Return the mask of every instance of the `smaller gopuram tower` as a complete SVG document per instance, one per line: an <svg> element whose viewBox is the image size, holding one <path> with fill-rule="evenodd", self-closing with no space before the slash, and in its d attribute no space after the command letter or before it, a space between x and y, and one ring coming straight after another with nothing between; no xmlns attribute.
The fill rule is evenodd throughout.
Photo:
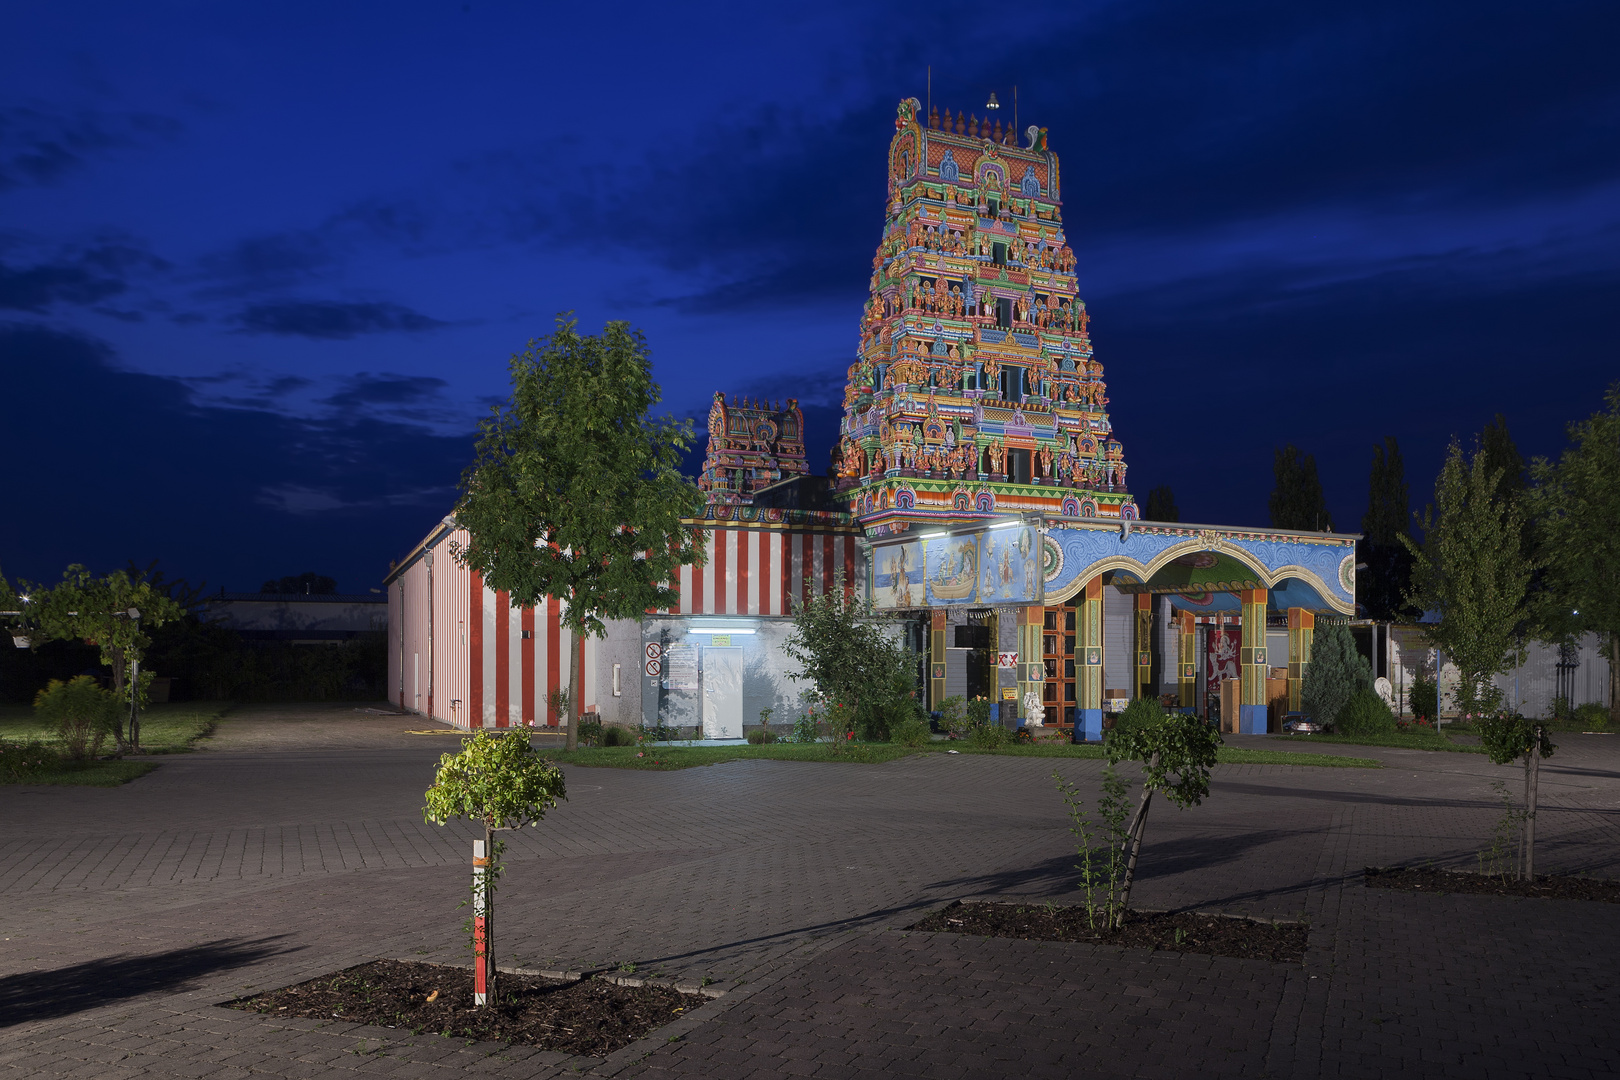
<svg viewBox="0 0 1620 1080"><path fill-rule="evenodd" d="M923 117L918 100L901 101L889 153L888 204L884 230L873 259L870 292L859 326L856 361L848 368L840 440L833 457L838 496L874 538L932 522L947 524L1031 511L1068 518L1133 519L1138 513L1127 487L1123 449L1112 433L1102 365L1093 358L1085 306L1078 296L1074 253L1064 234L1058 157L1047 146L1047 130L1030 125L1022 147L1011 125L946 112Z"/></svg>
<svg viewBox="0 0 1620 1080"><path fill-rule="evenodd" d="M808 473L802 412L796 399L789 399L785 404L733 399L728 404L724 394L716 391L709 415L707 453L698 485L709 505L745 505L753 503L753 493L772 484Z"/></svg>

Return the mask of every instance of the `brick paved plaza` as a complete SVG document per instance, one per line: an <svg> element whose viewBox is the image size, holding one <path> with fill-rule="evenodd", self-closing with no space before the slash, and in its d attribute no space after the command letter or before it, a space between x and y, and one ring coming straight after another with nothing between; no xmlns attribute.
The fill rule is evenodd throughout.
<svg viewBox="0 0 1620 1080"><path fill-rule="evenodd" d="M1384 760L1384 770L1222 765L1205 806L1184 812L1156 804L1134 902L1144 908L1194 907L1311 920L1311 947L1304 967L1176 954L903 932L926 909L966 895L1073 900L1072 847L1049 760L931 754L878 766L745 762L665 774L570 769L570 800L539 828L516 836L498 907L503 964L579 970L635 962L638 972L712 979L727 995L604 1061L342 1023L275 1019L217 1007L219 1002L382 956L459 962L470 829L422 824L421 795L451 737L404 733L422 722L340 708L237 712L203 753L167 758L155 773L119 789L0 787L0 1068L5 1076L249 1078L355 1074L396 1077L576 1075L746 1077L1613 1076L1620 1072L1620 908L1592 903L1405 894L1362 887L1362 866L1415 860L1468 866L1500 813L1489 782L1519 776L1476 755L1340 748ZM1571 735L1542 771L1541 867L1620 877L1620 737ZM1067 761L1061 771L1094 790L1101 763Z"/></svg>

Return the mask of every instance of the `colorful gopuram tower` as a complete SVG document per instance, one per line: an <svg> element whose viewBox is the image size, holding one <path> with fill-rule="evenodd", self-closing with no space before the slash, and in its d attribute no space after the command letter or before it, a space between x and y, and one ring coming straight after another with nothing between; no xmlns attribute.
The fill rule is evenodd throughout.
<svg viewBox="0 0 1620 1080"><path fill-rule="evenodd" d="M947 524L1029 511L1063 518L1135 519L1121 444L1112 436L1102 365L1093 359L1084 304L1078 297L1074 254L1063 231L1058 157L1047 147L1046 129L1030 126L1021 147L1011 125L946 113L923 116L915 98L901 101L889 153L888 208L860 327L856 361L848 368L841 435L833 460L837 497L875 538L934 521Z"/></svg>
<svg viewBox="0 0 1620 1080"><path fill-rule="evenodd" d="M698 483L708 505L751 505L754 492L780 481L807 474L803 416L796 399L789 399L786 405L735 399L728 404L723 393L716 391L709 415L707 453Z"/></svg>

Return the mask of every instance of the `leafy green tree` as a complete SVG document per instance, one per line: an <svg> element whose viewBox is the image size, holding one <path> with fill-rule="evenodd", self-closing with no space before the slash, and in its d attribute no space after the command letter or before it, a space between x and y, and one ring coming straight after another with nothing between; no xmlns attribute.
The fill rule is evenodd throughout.
<svg viewBox="0 0 1620 1080"><path fill-rule="evenodd" d="M1620 728L1620 384L1617 380L1605 393L1606 409L1568 427L1570 443L1556 463L1539 457L1531 467L1537 483L1530 496L1545 569L1536 618L1540 638L1563 641L1588 631L1597 631L1610 662L1610 723Z"/></svg>
<svg viewBox="0 0 1620 1080"><path fill-rule="evenodd" d="M1161 485L1150 490L1147 497L1143 515L1146 520L1164 522L1179 522L1179 512L1176 505L1173 490L1169 485Z"/></svg>
<svg viewBox="0 0 1620 1080"><path fill-rule="evenodd" d="M1346 626L1336 623L1316 627L1301 689L1301 703L1304 711L1320 724L1334 724L1347 703L1361 690L1372 691L1374 677L1371 663L1357 651L1352 635Z"/></svg>
<svg viewBox="0 0 1620 1080"><path fill-rule="evenodd" d="M1357 593L1370 617L1381 621L1420 615L1404 603L1410 580L1412 556L1399 539L1407 534L1410 517L1408 485L1404 477L1404 465L1397 439L1387 435L1383 444L1374 447L1369 479L1369 504L1362 521L1363 538L1357 545L1365 570L1357 578Z"/></svg>
<svg viewBox="0 0 1620 1080"><path fill-rule="evenodd" d="M1331 531L1333 527L1331 515L1327 508L1313 455L1301 454L1294 445L1290 444L1275 452L1274 467L1275 486L1271 495L1269 508L1272 527L1282 529L1316 531Z"/></svg>
<svg viewBox="0 0 1620 1080"><path fill-rule="evenodd" d="M1426 509L1421 523L1425 541L1420 548L1409 536L1401 539L1414 556L1414 572L1408 601L1422 610L1438 613L1438 621L1425 626L1425 637L1455 664L1460 672L1459 707L1466 714L1486 713L1495 708L1501 693L1490 683L1491 677L1522 661L1523 647L1517 633L1525 619L1532 564L1522 549L1522 501L1502 496L1500 472L1490 468L1487 454L1480 448L1467 461L1458 442L1453 439L1435 485L1435 503Z"/></svg>
<svg viewBox="0 0 1620 1080"><path fill-rule="evenodd" d="M1550 756L1556 749L1541 722L1528 720L1520 715L1490 716L1481 720L1478 725L1482 746L1494 764L1509 764L1520 757L1524 759L1525 785L1524 808L1518 819L1522 822L1524 861L1518 869L1519 877L1534 881L1534 852L1539 760Z"/></svg>
<svg viewBox="0 0 1620 1080"><path fill-rule="evenodd" d="M1114 925L1120 925L1126 912L1153 793L1161 792L1181 810L1199 804L1208 793L1210 771L1214 766L1222 739L1218 732L1198 717L1179 713L1166 713L1160 708L1156 717L1140 715L1126 728L1116 727L1105 740L1105 752L1111 766L1128 759L1142 765L1142 790L1138 807L1126 833L1129 848L1117 904L1114 909Z"/></svg>
<svg viewBox="0 0 1620 1080"><path fill-rule="evenodd" d="M124 702L130 716L127 737L120 720L114 731L120 748L140 749L139 709L146 701L152 673L139 670L151 642L150 631L183 617L185 609L142 572L116 571L97 579L82 565L74 564L65 571L62 581L50 587L20 581L29 599L23 615L38 640L83 640L100 648L101 661L112 670L113 690Z"/></svg>
<svg viewBox="0 0 1620 1080"><path fill-rule="evenodd" d="M806 601L794 598L793 628L782 647L801 667L796 677L811 682L829 709L853 718L853 725L866 737L885 738L889 724L905 719L905 714L915 711L916 657L902 646L873 614L868 603L848 594L841 571L835 572L833 588Z"/></svg>
<svg viewBox="0 0 1620 1080"><path fill-rule="evenodd" d="M526 731L511 728L501 733L483 730L464 740L461 752L441 756L434 783L425 793L424 820L443 826L451 818L462 818L482 824L487 864L474 878L473 910L484 914L483 934L473 936L475 957L486 961L488 997L498 1002L498 972L495 961L493 896L503 867L504 844L496 843L495 831L536 826L559 799L567 799L562 771L534 751Z"/></svg>
<svg viewBox="0 0 1620 1080"><path fill-rule="evenodd" d="M575 321L563 313L551 337L532 342L509 362L512 398L481 424L476 460L464 473L454 519L471 534L469 543L451 548L460 563L479 573L490 587L510 593L513 603L532 607L548 596L561 601L563 623L578 640L587 635L604 636L608 620L640 619L648 610L675 605L679 593L671 586L681 566L701 563L705 556L701 532L681 523L702 504L698 487L680 473L682 453L694 441L690 423L648 415L660 399L644 337L624 322L609 322L600 336L578 335ZM581 688L579 648L569 649L569 687ZM567 748L577 747L578 724L568 722Z"/></svg>

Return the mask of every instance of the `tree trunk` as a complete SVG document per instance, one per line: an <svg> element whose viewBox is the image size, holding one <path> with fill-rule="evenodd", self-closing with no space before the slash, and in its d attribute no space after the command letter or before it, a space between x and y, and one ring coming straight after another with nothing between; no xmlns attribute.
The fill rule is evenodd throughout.
<svg viewBox="0 0 1620 1080"><path fill-rule="evenodd" d="M1535 878L1534 858L1535 827L1541 734L1542 730L1539 725L1534 729L1535 740L1530 751L1526 804L1526 815L1525 830L1526 844L1524 866L1526 880L1533 882Z"/></svg>
<svg viewBox="0 0 1620 1080"><path fill-rule="evenodd" d="M125 663L122 649L111 649L112 688L115 695L121 695L125 687ZM114 728L116 750L121 754L125 751L127 744L123 712L121 710Z"/></svg>
<svg viewBox="0 0 1620 1080"><path fill-rule="evenodd" d="M1138 809L1127 832L1127 842L1130 848L1120 893L1119 904L1115 912L1114 925L1120 926L1127 910L1145 823L1153 792L1151 787L1144 783ZM1158 755L1154 754L1150 762L1150 768L1158 765Z"/></svg>
<svg viewBox="0 0 1620 1080"><path fill-rule="evenodd" d="M563 712L562 721L567 724L565 749L569 751L575 750L578 745L579 718L575 715L581 676L581 649L583 629L572 632L569 653L569 684L567 688L567 705Z"/></svg>
<svg viewBox="0 0 1620 1080"><path fill-rule="evenodd" d="M135 659L130 662L131 675L129 685L129 744L132 751L138 753L140 746L140 736L139 703L138 698L140 682L139 669L139 660Z"/></svg>

